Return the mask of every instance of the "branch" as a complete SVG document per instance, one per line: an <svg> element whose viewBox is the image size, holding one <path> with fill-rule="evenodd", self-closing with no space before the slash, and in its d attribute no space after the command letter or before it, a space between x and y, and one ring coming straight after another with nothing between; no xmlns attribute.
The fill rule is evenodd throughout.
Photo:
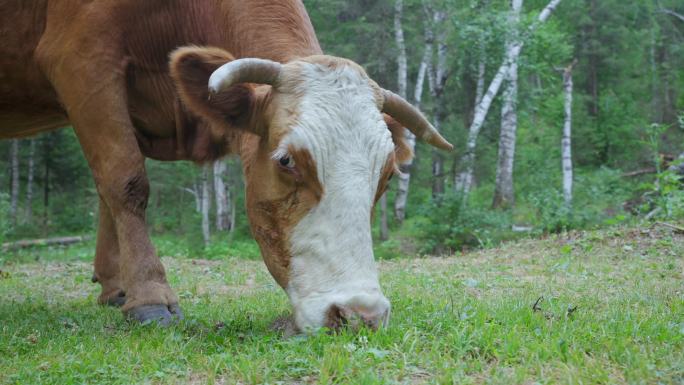
<svg viewBox="0 0 684 385"><path fill-rule="evenodd" d="M656 173L657 169L654 167L648 167L650 168L646 168L633 171L624 173L620 176L625 177L629 177L640 176L640 175Z"/></svg>
<svg viewBox="0 0 684 385"><path fill-rule="evenodd" d="M684 15L680 14L676 12L665 8L662 8L658 10L658 12L670 15L675 17L681 21L684 22Z"/></svg>
<svg viewBox="0 0 684 385"><path fill-rule="evenodd" d="M8 250L26 248L36 246L63 245L67 245L81 242L89 240L92 237L88 236L74 236L70 237L62 237L42 239L28 240L24 240L13 242L3 243L0 249L4 250Z"/></svg>
<svg viewBox="0 0 684 385"><path fill-rule="evenodd" d="M684 228L668 223L664 222L656 222L657 225L659 225L672 229L675 233L684 234Z"/></svg>

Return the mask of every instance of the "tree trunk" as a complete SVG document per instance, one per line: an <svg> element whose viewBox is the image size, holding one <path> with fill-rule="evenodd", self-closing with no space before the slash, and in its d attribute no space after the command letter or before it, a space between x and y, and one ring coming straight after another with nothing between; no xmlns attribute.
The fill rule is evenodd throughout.
<svg viewBox="0 0 684 385"><path fill-rule="evenodd" d="M407 56L402 23L403 11L403 0L396 0L395 5L394 23L395 35L395 42L397 46L397 65L398 69L397 76L397 89L398 93L401 97L406 98L407 88Z"/></svg>
<svg viewBox="0 0 684 385"><path fill-rule="evenodd" d="M572 202L572 195L573 173L571 150L572 108L572 96L573 88L572 71L576 61L563 70L564 102L564 109L565 117L561 144L563 181L563 192L565 205L571 208Z"/></svg>
<svg viewBox="0 0 684 385"><path fill-rule="evenodd" d="M20 186L19 181L19 139L11 139L10 156L11 187L10 194L10 222L15 226L17 221L17 216L19 196L19 190Z"/></svg>
<svg viewBox="0 0 684 385"><path fill-rule="evenodd" d="M456 190L465 195L469 193L472 186L472 181L477 138L493 100L498 92L501 85L505 77L509 70L510 64L517 59L524 44L525 39L535 31L538 26L545 22L561 1L562 0L551 0L538 16L537 21L530 26L526 34L520 39L518 44L514 44L510 51L509 59L502 64L495 75L481 101L476 107L473 121L470 127L466 146L466 150L461 162L462 170L457 177L455 185Z"/></svg>
<svg viewBox="0 0 684 385"><path fill-rule="evenodd" d="M44 137L43 142L43 159L44 163L43 178L43 232L47 234L49 222L49 206L50 184L50 177L51 147L52 149L51 143L54 133L49 133Z"/></svg>
<svg viewBox="0 0 684 385"><path fill-rule="evenodd" d="M35 139L31 139L30 144L28 166L28 175L26 195L26 200L25 223L32 223L32 213L33 189L34 179L35 161L34 157L35 155Z"/></svg>
<svg viewBox="0 0 684 385"><path fill-rule="evenodd" d="M406 99L407 81L407 60L403 29L402 25L403 7L403 0L395 0L394 26L395 32L395 41L397 48L397 93L401 96ZM380 229L380 239L384 241L388 239L389 235L387 194L385 192L380 199L381 222Z"/></svg>
<svg viewBox="0 0 684 385"><path fill-rule="evenodd" d="M472 122L474 119L477 112L477 106L479 106L484 96L484 89L486 77L486 47L483 39L480 44L480 49L478 63L478 74L475 99L475 110L473 116L473 120L471 120L471 129L469 132L468 143L471 144L472 128ZM457 173L454 179L454 183L453 187L455 192L467 193L469 191L472 184L472 173L466 175L462 173Z"/></svg>
<svg viewBox="0 0 684 385"><path fill-rule="evenodd" d="M210 217L209 219L210 202L209 169L210 165L206 165L202 167L201 182L201 205L202 227L202 232L205 246L208 246L210 241Z"/></svg>
<svg viewBox="0 0 684 385"><path fill-rule="evenodd" d="M433 11L430 4L426 1L423 2L427 19L431 21L426 22L426 42L432 43L433 39L436 44L437 52L436 63L428 65L428 77L430 85L430 89L434 103L433 124L438 131L441 131L441 125L444 119L445 108L444 107L443 93L447 78L447 56L446 33L445 21L447 17L447 13L441 10ZM433 197L441 196L444 192L444 160L441 152L433 148L432 151L432 174L433 178L432 193ZM435 38L435 30L437 30L436 39Z"/></svg>
<svg viewBox="0 0 684 385"><path fill-rule="evenodd" d="M410 159L399 166L400 172L398 176L398 184L397 193L395 199L395 219L401 224L405 218L406 212L406 207L411 175L411 169L414 159ZM425 50L419 68L414 89L413 102L416 108L420 108L428 64L431 59L432 53L432 46L426 42ZM408 130L405 130L405 138L408 145L415 155L415 135Z"/></svg>
<svg viewBox="0 0 684 385"><path fill-rule="evenodd" d="M214 188L216 211L215 226L217 231L227 231L231 230L229 196L228 190L224 181L225 179L227 168L227 164L222 160L216 160L213 165Z"/></svg>
<svg viewBox="0 0 684 385"><path fill-rule="evenodd" d="M509 69L505 76L506 85L503 94L503 99L499 145L495 188L493 202L493 208L512 207L515 202L513 175L517 123L518 58L512 58L513 47L520 44L518 32L522 0L511 0L511 11L508 18L509 33L506 39L506 50L504 61L509 63Z"/></svg>

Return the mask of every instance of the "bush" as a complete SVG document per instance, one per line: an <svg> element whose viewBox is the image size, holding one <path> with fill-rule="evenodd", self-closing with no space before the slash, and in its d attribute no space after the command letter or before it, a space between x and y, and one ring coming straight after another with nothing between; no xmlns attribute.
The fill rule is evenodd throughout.
<svg viewBox="0 0 684 385"><path fill-rule="evenodd" d="M679 219L684 218L684 178L674 169L668 169L658 174L655 182L641 185L651 191L644 194L645 201L641 211L644 213L654 213L653 218L668 219Z"/></svg>
<svg viewBox="0 0 684 385"><path fill-rule="evenodd" d="M528 198L530 202L537 210L537 228L544 233L555 233L565 231L574 228L581 227L582 223L581 216L576 214L571 207L565 204L562 192L555 189L550 188L531 194Z"/></svg>
<svg viewBox="0 0 684 385"><path fill-rule="evenodd" d="M494 211L479 207L463 205L463 199L461 195L450 192L439 198L429 201L420 208L420 216L412 219L416 237L421 243L420 252L425 253L444 254L467 248L482 247L497 243L511 235L510 229L511 227L510 216L507 212Z"/></svg>
<svg viewBox="0 0 684 385"><path fill-rule="evenodd" d="M10 208L8 195L4 193L0 193L0 245L4 242L11 228L11 224L9 216L9 208Z"/></svg>

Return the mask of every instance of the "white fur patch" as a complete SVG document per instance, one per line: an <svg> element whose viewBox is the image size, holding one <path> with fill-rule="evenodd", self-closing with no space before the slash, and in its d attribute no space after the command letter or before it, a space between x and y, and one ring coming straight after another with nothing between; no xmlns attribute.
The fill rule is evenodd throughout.
<svg viewBox="0 0 684 385"><path fill-rule="evenodd" d="M389 314L389 303L380 290L377 271L372 249L371 226L371 212L375 195L384 166L394 147L390 133L375 102L373 91L366 77L353 67L341 66L333 69L317 64L303 63L302 81L291 85L293 94L303 95L298 106L300 114L293 129L281 142L273 156L285 154L288 147L308 149L316 163L318 178L325 190L321 200L295 227L290 236L292 257L287 291L294 308L296 325L302 330L313 329L323 326L328 309L333 305L361 308L365 311Z"/></svg>

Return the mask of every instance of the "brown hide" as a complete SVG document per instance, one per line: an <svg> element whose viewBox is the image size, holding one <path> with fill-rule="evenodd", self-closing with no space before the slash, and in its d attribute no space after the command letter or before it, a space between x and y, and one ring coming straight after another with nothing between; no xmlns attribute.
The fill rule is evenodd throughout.
<svg viewBox="0 0 684 385"><path fill-rule="evenodd" d="M1 0L0 5L0 31L4 41L0 48L0 139L25 136L68 125L67 114L49 78L53 68L40 68L41 56L50 57L50 67L64 63L61 55L73 55L107 57L111 67L83 68L83 71L117 72L125 74L129 114L143 148L150 156L165 160L181 159L206 160L217 155L216 148L206 145L211 127L201 124L180 105L168 68L169 54L178 47L188 45L208 45L222 48L237 57L258 57L284 62L293 58L322 53L302 3L297 0L251 0L197 0L191 1L169 0L121 0L114 2L96 2L73 0ZM98 39L99 32L108 35L96 51L88 52L85 41ZM204 147L209 153L200 153Z"/></svg>

